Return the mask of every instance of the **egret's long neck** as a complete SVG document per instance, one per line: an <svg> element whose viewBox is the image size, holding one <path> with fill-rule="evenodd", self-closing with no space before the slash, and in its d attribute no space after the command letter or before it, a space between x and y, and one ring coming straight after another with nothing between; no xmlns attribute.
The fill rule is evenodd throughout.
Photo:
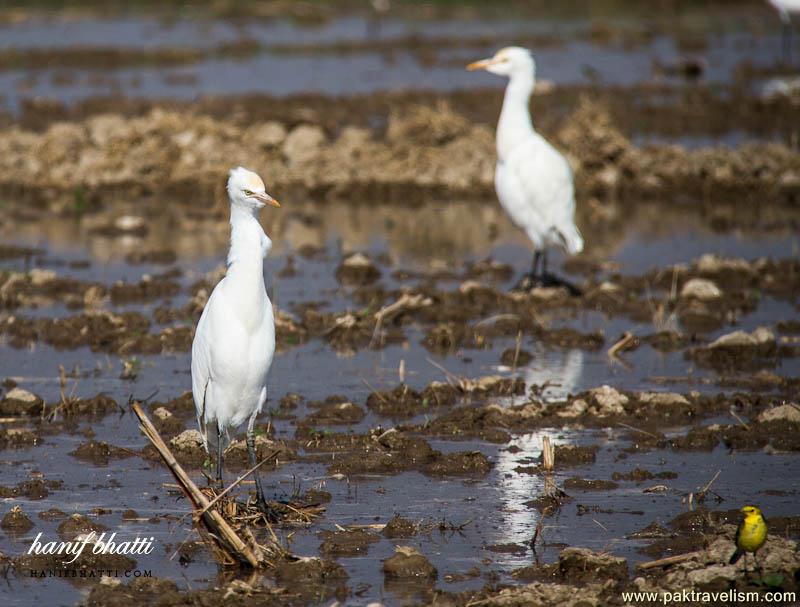
<svg viewBox="0 0 800 607"><path fill-rule="evenodd" d="M227 261L229 266L228 274L244 271L255 271L261 277L263 269L263 259L266 252L264 248L266 237L253 211L232 203L231 208L231 243Z"/></svg>
<svg viewBox="0 0 800 607"><path fill-rule="evenodd" d="M534 76L532 70L513 74L507 86L497 129L497 150L499 159L504 160L519 143L532 135L534 131L529 111L529 100L534 87Z"/></svg>

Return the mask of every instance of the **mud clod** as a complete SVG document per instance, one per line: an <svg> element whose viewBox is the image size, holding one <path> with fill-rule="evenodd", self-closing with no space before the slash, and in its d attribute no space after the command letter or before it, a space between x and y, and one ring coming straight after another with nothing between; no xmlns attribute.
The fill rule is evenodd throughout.
<svg viewBox="0 0 800 607"><path fill-rule="evenodd" d="M421 554L413 548L400 546L396 548L396 554L383 561L383 568L384 574L387 579L407 580L435 580L438 575L437 569Z"/></svg>
<svg viewBox="0 0 800 607"><path fill-rule="evenodd" d="M380 278L380 272L374 264L363 253L356 253L345 258L336 270L336 277L339 282L347 286L361 286L371 284Z"/></svg>
<svg viewBox="0 0 800 607"><path fill-rule="evenodd" d="M89 462L95 465L107 466L111 459L123 459L134 455L127 450L102 442L92 440L81 444L69 454L80 460Z"/></svg>
<svg viewBox="0 0 800 607"><path fill-rule="evenodd" d="M429 464L423 469L425 473L434 476L476 476L480 477L485 476L490 472L492 465L483 453L475 451L470 452L459 452L447 454L436 459Z"/></svg>
<svg viewBox="0 0 800 607"><path fill-rule="evenodd" d="M58 527L58 533L61 538L66 541L73 541L78 535L94 532L98 534L110 530L104 525L85 516L76 513L71 515L68 519L64 520Z"/></svg>
<svg viewBox="0 0 800 607"><path fill-rule="evenodd" d="M314 558L302 558L295 561L279 563L275 570L276 578L280 583L288 583L296 586L306 584L318 585L333 582L341 582L347 579L348 575L342 567L335 562Z"/></svg>
<svg viewBox="0 0 800 607"><path fill-rule="evenodd" d="M564 580L573 584L579 584L593 582L599 579L610 580L620 583L628 580L628 571L626 559L607 554L599 554L585 548L576 548L563 549L559 556L558 568Z"/></svg>
<svg viewBox="0 0 800 607"><path fill-rule="evenodd" d="M564 488L570 490L593 491L609 491L617 489L619 487L618 483L611 481L599 479L585 479L578 477L572 477L564 480Z"/></svg>
<svg viewBox="0 0 800 607"><path fill-rule="evenodd" d="M0 414L6 416L38 416L42 414L44 403L41 398L30 392L19 387L15 387L8 391L0 403Z"/></svg>
<svg viewBox="0 0 800 607"><path fill-rule="evenodd" d="M346 556L354 556L366 554L371 544L379 541L380 537L374 533L359 529L354 530L336 531L324 531L319 534L323 541L319 549L323 555L335 557Z"/></svg>
<svg viewBox="0 0 800 607"><path fill-rule="evenodd" d="M392 539L413 537L418 531L417 525L411 521L395 514L387 523L382 531L383 535L387 538Z"/></svg>
<svg viewBox="0 0 800 607"><path fill-rule="evenodd" d="M19 506L14 506L11 510L6 513L0 521L0 527L10 533L15 534L23 534L33 528L34 524L31 520L22 510Z"/></svg>

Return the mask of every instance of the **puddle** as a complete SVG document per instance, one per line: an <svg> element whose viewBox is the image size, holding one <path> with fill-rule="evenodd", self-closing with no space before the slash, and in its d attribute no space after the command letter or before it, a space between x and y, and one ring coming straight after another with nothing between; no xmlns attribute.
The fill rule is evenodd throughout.
<svg viewBox="0 0 800 607"><path fill-rule="evenodd" d="M611 551L633 563L647 559L638 551L645 543L625 537L654 521L664 524L687 507L682 500L723 469L715 489L726 500L716 507L734 508L743 501L756 501L773 516L794 515L794 497L766 495L794 474L794 456L717 450L701 454L663 450L626 454L630 439L623 427L594 430L555 429L513 435L507 444L430 439L431 447L444 452L479 450L494 464L489 476L475 480L431 477L416 472L336 481L321 464L291 463L268 475L268 490L285 499L299 489L322 488L334 496L322 521L292 534L291 549L301 555L317 555L319 528L385 523L394 513L426 526L427 531L402 542L419 548L439 571L439 586L450 591L481 588L492 571L506 581L514 570L536 562L554 562L564 544ZM679 352L667 354L645 347L625 356L630 368L610 361L605 352L546 346L526 337L521 346L532 354L531 362L514 371L500 363L500 352L514 347L514 338L495 339L490 349L460 350L445 356L432 355L422 347L423 328L410 327L402 344L341 357L317 339L277 354L271 373L269 411L287 392L299 392L308 402L339 393L362 406L373 389L390 389L398 383L401 363L406 381L414 389L445 379L442 368L457 376L517 375L529 386L545 386L541 396L551 403L605 383L622 390L664 390L658 377L692 377L691 383L669 388L718 393L713 371L698 369ZM164 485L171 480L163 469L137 458L110 461L107 466L81 465L69 453L86 440L82 432L90 427L95 439L137 452L145 443L129 411L89 423L79 421L57 434L43 436L42 446L0 451L4 466L3 484L12 486L38 471L65 484L44 500L15 499L37 524L32 531L18 538L2 535L0 550L9 555L23 552L35 532L54 533L57 522L40 521L34 514L54 506L68 513L111 509L97 520L119 532L153 535L159 549L136 563L138 568L175 581L183 588L214 583L218 570L206 552L185 566L173 554L179 544L193 535L183 516L187 505L169 495ZM353 309L349 294L332 277L343 250L361 250L389 260L382 281L389 287L403 284L390 276L392 268L426 272L433 265L491 258L511 264L519 272L527 266L529 253L516 231L498 216L499 232L491 239L479 230L458 232L448 221L465 210L429 209L414 221L411 212L378 206L341 209L303 207L301 215L314 213L318 220L310 232L289 217L269 226L276 245L266 270L276 300L287 309L305 301L324 301L330 310ZM22 351L0 344L3 374L51 402L59 398L58 365L85 372L76 380L68 379L65 389L75 396L88 398L102 391L124 405L130 397L169 400L189 389L189 355L136 356L139 373L134 381L120 379L122 359L84 349L58 351L42 343ZM796 235L711 234L702 228L678 231L663 226L654 234L634 221L607 259L630 276L711 253L752 257L797 255ZM665 494L642 494L643 485L622 481L614 491L567 491L574 499L544 522L542 543L535 554L528 547L540 513L526 504L542 493L543 476L523 470L538 459L545 434L556 444L597 445L597 462L556 472L556 483L575 477L602 479L637 468L678 474ZM134 266L124 263L125 251L103 237L82 237L80 223L42 229L30 226L14 235L17 243L42 248L42 265L79 279L134 281L160 266ZM339 558L361 600L403 601L404 593L395 586L384 586L381 561L394 553L394 542L382 538L363 556ZM147 247L176 246L183 290L198 276L215 268L226 246L222 223L200 250L191 235L175 240L156 231L146 236ZM63 581L12 578L6 604L78 600L84 590ZM629 320L592 311L552 320L585 333L600 329L610 342L632 326ZM794 305L767 297L737 325L747 330L794 316ZM343 428L357 434L388 422L370 411L364 420ZM295 422L273 419L276 439L293 440ZM297 250L311 243L325 243L323 256L313 259L298 257ZM275 276L290 255L297 259L297 277ZM793 377L800 372L796 359L788 359L775 371ZM128 509L159 522L122 520L121 513ZM69 312L57 306L36 311L46 317ZM3 261L5 268L25 269L23 260ZM150 314L156 304L124 306ZM425 226L425 247L411 234ZM69 268L69 260L88 260L89 267ZM394 228L387 233L378 228L391 215ZM293 413L299 420L311 410L303 405ZM407 421L422 424L431 417L426 413ZM457 576L478 567L477 577ZM178 306L188 298L179 294L172 303ZM754 479L742 488L737 478ZM517 396L503 406L526 401Z"/></svg>
<svg viewBox="0 0 800 607"><path fill-rule="evenodd" d="M655 24L655 33L626 17L566 18L539 12L535 18L508 20L493 18L476 20L384 18L376 28L373 18L353 16L337 17L312 26L281 18L244 23L228 23L204 19L169 21L146 17L87 18L64 22L38 18L0 28L1 48L24 52L79 48L98 49L98 62L53 68L44 61L38 69L4 69L0 74L6 107L16 113L24 99L48 98L71 104L96 96L121 95L130 98L172 98L259 93L280 96L314 92L335 95L350 95L409 88L439 91L504 86L504 81L491 75L466 73L463 65L504 45L519 43L534 48L539 65L538 76L559 86L593 83L622 86L665 83L682 85L679 66L685 58L704 57L703 82L717 85L730 83L742 63L754 69L771 67L780 62L779 22L769 12L743 7L736 11L725 9L704 17L714 24L713 33L705 35L688 16L681 22L666 16ZM194 52L188 65L172 65L171 49ZM118 60L101 59L103 49L123 49ZM686 38L702 47L695 51L685 51ZM101 69L108 60L118 62L117 69ZM137 61L135 52L151 52Z"/></svg>

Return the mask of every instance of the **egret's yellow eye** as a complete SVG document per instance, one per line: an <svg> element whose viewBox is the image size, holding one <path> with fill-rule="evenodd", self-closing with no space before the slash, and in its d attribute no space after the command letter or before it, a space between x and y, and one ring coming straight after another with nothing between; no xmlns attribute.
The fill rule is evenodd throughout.
<svg viewBox="0 0 800 607"><path fill-rule="evenodd" d="M250 197L254 195L255 194L251 191L246 189L245 188L244 193L247 197Z"/></svg>

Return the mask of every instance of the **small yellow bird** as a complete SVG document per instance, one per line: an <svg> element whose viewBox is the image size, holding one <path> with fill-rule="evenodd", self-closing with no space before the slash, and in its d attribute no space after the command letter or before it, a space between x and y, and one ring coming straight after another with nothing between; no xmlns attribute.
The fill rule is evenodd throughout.
<svg viewBox="0 0 800 607"><path fill-rule="evenodd" d="M736 550L729 560L729 564L734 564L739 560L741 556L745 555L745 570L747 569L746 552L753 553L754 561L756 558L756 552L762 547L766 540L767 536L767 525L759 508L754 506L746 505L741 510L745 516L738 526L736 534ZM755 564L758 565L757 559Z"/></svg>

